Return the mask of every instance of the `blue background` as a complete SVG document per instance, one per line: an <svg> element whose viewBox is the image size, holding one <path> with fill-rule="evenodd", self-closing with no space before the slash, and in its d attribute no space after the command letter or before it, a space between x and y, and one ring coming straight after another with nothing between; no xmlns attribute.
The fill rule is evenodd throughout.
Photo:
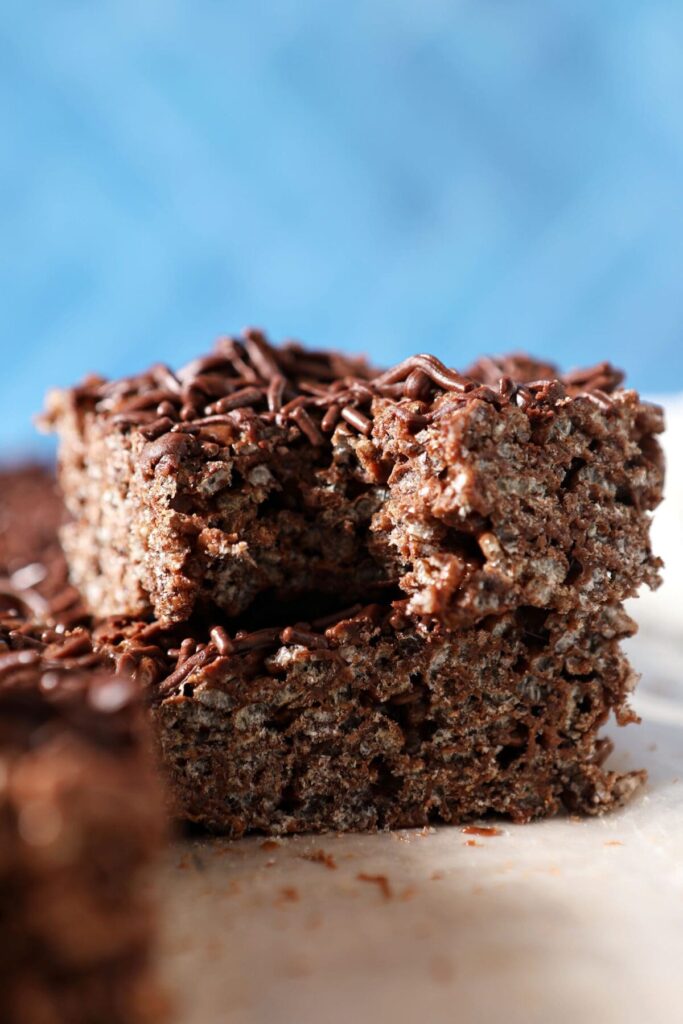
<svg viewBox="0 0 683 1024"><path fill-rule="evenodd" d="M118 375L159 359L176 364L209 347L216 335L255 322L279 338L295 335L312 344L370 351L377 362L388 363L416 350L430 350L462 366L477 353L524 347L572 365L608 357L628 368L631 381L649 392L683 388L683 1L640 0L278 0L230 4L209 0L5 1L0 10L0 292L1 300L0 433L6 448L31 444L30 418L48 385L70 383L90 369Z"/></svg>

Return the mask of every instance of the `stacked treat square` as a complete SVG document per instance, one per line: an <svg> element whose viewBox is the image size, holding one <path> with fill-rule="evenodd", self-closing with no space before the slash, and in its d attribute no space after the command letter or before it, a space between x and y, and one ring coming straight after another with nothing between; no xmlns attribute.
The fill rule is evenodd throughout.
<svg viewBox="0 0 683 1024"><path fill-rule="evenodd" d="M495 811L522 822L566 807L591 814L624 801L643 779L638 771L621 776L600 767L608 749L597 733L612 710L622 724L632 717L626 701L635 680L619 644L634 628L621 603L643 584L656 585L659 564L648 543L650 512L662 497L661 410L621 387L621 375L606 364L564 376L554 367L519 356L481 362L460 374L431 356L416 356L379 375L361 361L291 345L273 347L254 329L176 372L164 365L114 383L95 378L49 399L48 421L60 435L60 480L71 519L62 536L72 577L97 621L92 635L96 649L135 675L148 694L156 734L177 815L221 832L369 829L461 820Z"/></svg>
<svg viewBox="0 0 683 1024"><path fill-rule="evenodd" d="M69 518L56 539L61 505L45 472L31 467L0 475L0 942L11 951L0 970L0 1017L4 1022L143 1024L164 1015L149 968L152 921L142 880L162 838L162 802L148 747L156 750L173 816L225 834L371 829L460 821L493 813L521 822L567 809L592 815L621 804L640 786L644 772L619 774L602 766L610 747L598 734L611 712L622 725L634 719L627 701L636 679L619 645L635 628L622 605L643 583L656 587L660 562L649 549L650 514L662 495L661 410L621 386L621 375L606 364L568 374L523 356L483 360L459 374L431 356L418 355L381 374L361 360L290 344L275 348L253 329L177 371L164 365L116 382L95 378L49 396L45 424L60 434L59 479Z"/></svg>

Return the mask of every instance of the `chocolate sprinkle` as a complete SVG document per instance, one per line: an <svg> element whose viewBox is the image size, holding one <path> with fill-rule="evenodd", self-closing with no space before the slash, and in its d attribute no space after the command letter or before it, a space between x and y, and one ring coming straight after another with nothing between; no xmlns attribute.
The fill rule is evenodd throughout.
<svg viewBox="0 0 683 1024"><path fill-rule="evenodd" d="M325 637L302 625L298 625L285 628L280 635L280 640L285 644L293 644L302 645L312 650L326 648L328 645Z"/></svg>
<svg viewBox="0 0 683 1024"><path fill-rule="evenodd" d="M372 424L370 419L357 409L353 407L347 406L341 409L341 415L347 423L354 427L361 433L367 436L371 434Z"/></svg>

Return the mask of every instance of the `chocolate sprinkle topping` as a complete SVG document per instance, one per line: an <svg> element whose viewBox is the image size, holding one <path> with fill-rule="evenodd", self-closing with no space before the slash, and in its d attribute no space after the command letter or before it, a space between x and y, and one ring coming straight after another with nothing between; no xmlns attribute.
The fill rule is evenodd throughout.
<svg viewBox="0 0 683 1024"><path fill-rule="evenodd" d="M75 402L92 407L123 430L137 428L149 442L142 455L144 468L151 475L160 464L169 473L193 444L192 437L212 426L245 428L250 416L276 422L282 429L291 426L312 445L319 448L339 425L369 437L377 400L391 401L409 429L420 430L450 407L445 402L433 403L446 393L454 400L481 400L501 406L512 402L530 415L546 415L564 396L584 394L606 411L610 406L610 393L621 384L624 375L606 362L561 376L554 366L522 356L483 358L464 374L447 367L433 355L417 354L376 376L365 362L335 353L308 351L292 341L279 347L271 345L262 331L248 327L240 337L220 339L213 354L196 359L175 374L161 363L140 375L111 383L92 377L71 392Z"/></svg>

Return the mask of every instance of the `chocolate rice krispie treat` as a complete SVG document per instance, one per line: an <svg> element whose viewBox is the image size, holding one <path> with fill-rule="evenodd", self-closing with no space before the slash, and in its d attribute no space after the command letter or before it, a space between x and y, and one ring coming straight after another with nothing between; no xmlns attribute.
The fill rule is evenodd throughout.
<svg viewBox="0 0 683 1024"><path fill-rule="evenodd" d="M261 333L250 329L239 339L222 339L212 353L175 372L160 364L137 376L111 382L92 377L75 389L51 394L46 421L60 434L60 480L72 520L62 534L72 576L94 614L149 615L171 625L197 612L267 619L269 612L313 593L340 606L345 602L395 601L409 614L459 629L525 605L569 613L620 602L643 584L657 585L659 562L649 549L649 519L662 491L661 410L621 386L622 375L606 364L568 374L525 357L481 361L464 374L447 368L433 356L418 355L379 375L363 363L293 345L271 347Z"/></svg>
<svg viewBox="0 0 683 1024"><path fill-rule="evenodd" d="M24 622L20 597L15 608L0 613L0 949L0 1019L5 1024L148 1024L160 1020L164 1012L150 962L155 921L146 890L146 875L156 856L162 835L160 790L149 761L147 723L142 712L139 687L127 675L113 675L109 660L94 654L84 630L68 634Z"/></svg>
<svg viewBox="0 0 683 1024"><path fill-rule="evenodd" d="M96 617L87 643L117 671L133 675L145 690L177 817L229 834L410 826L498 813L521 822L566 808L593 814L622 803L644 779L640 771L621 775L600 767L609 747L598 735L610 712L623 724L634 719L626 701L635 679L619 645L634 629L620 603L643 583L657 585L659 562L648 545L650 512L662 497L661 410L621 387L621 375L606 364L567 374L522 355L480 361L463 374L447 368L432 356L416 356L379 375L359 362L289 344L276 349L252 329L175 373L164 365L114 383L92 377L76 389L51 394L46 422L60 433L60 479L72 520L62 534L73 578Z"/></svg>
<svg viewBox="0 0 683 1024"><path fill-rule="evenodd" d="M524 607L458 632L421 624L377 604L314 622L229 635L222 625L206 632L110 618L95 629L94 645L145 687L177 817L235 837L252 830L272 833L419 826L429 823L462 821L495 812L520 823L565 809L593 815L622 804L643 782L644 772L617 773L600 767L611 747L598 733L612 711L622 725L635 719L626 702L636 679L618 644L635 626L619 606L603 605L589 617L578 611L570 615Z"/></svg>

